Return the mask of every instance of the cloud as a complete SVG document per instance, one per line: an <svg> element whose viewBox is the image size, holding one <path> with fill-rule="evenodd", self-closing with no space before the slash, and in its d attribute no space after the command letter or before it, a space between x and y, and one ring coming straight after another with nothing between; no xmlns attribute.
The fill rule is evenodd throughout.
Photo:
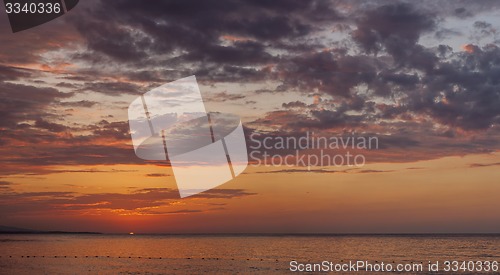
<svg viewBox="0 0 500 275"><path fill-rule="evenodd" d="M144 93L139 86L134 84L122 82L88 82L83 85L83 87L79 88L79 91L90 92L94 92L106 94L111 95L121 95L125 94L138 95Z"/></svg>
<svg viewBox="0 0 500 275"><path fill-rule="evenodd" d="M14 165L28 165L33 168L37 167L59 165L78 165L121 164L144 164L149 163L136 158L133 148L125 147L116 147L108 145L103 145L81 144L83 145L65 146L54 146L46 147L42 146L32 150L27 149L16 152L16 158L11 158L5 162ZM0 173L14 173L17 171L11 168L0 168ZM23 171L24 169L19 170Z"/></svg>
<svg viewBox="0 0 500 275"><path fill-rule="evenodd" d="M37 27L35 31L25 31L12 34L9 23L6 18L0 21L0 42L1 48L0 55L3 65L8 64L17 64L21 65L32 64L36 64L43 61L42 55L49 51L56 51L61 49L70 48L79 42L80 38L78 34L74 29L72 24L66 24L64 18L54 20L49 23Z"/></svg>
<svg viewBox="0 0 500 275"><path fill-rule="evenodd" d="M202 212L201 210L193 209L176 209L173 203L179 199L178 191L174 189L162 188L149 188L145 189L140 189L130 193L110 193L88 194L81 194L69 192L50 192L0 193L0 205L2 206L0 211L2 215L27 214L34 214L39 212L54 213L74 212L84 214L90 210L95 211L111 211L118 214L156 215L190 213ZM223 199L231 199L254 195L256 193L251 193L241 189L213 189L194 196L187 200L200 200Z"/></svg>
<svg viewBox="0 0 500 275"><path fill-rule="evenodd" d="M212 95L206 100L214 102L219 102L234 101L246 98L246 96L239 94L230 94L226 92L228 91L223 91L225 92L220 92Z"/></svg>
<svg viewBox="0 0 500 275"><path fill-rule="evenodd" d="M475 164L471 164L470 167L474 168L481 167L487 167L496 166L500 166L500 163L485 163L487 164L473 163Z"/></svg>
<svg viewBox="0 0 500 275"><path fill-rule="evenodd" d="M5 146L19 146L15 154L6 149L2 150L6 163L25 167L2 169L2 173L24 171L27 166L42 174L42 166L64 164L146 164L134 155L131 145L125 110L128 98L134 98L155 85L196 73L201 85L233 84L231 93L221 92L213 95L212 100L232 105L247 101L260 113L254 121L245 122L246 130L268 131L270 135L315 131L337 134L354 131L380 136L382 150L424 150L432 157L443 154L459 154L496 149L500 118L499 107L500 51L497 44L467 43L465 49L458 51L448 44L450 35L461 38L468 35L465 29L452 33L456 29L443 25L443 19L459 17L462 24L468 23L476 35L495 36L494 25L477 15L498 10L498 1L443 1L438 5L430 0L417 3L405 1L350 2L344 1L199 1L151 3L124 0L114 1L95 1L84 2L81 7L55 23L60 30L42 26L35 32L3 37L1 49L11 53L17 47L24 56L17 61L11 56L0 63L0 145ZM96 93L105 94L106 107L113 105L103 121L90 119L87 114L102 103L91 99ZM61 113L60 108L77 108L74 119ZM244 86L255 88L250 102L242 91ZM69 68L53 70L60 63L70 64ZM44 35L47 39L34 46L34 41ZM320 99L311 104L305 104L313 97ZM468 146L466 140L472 136L474 140ZM18 63L34 69L23 69ZM59 79L55 85L48 79ZM439 144L443 145L443 150L435 149Z"/></svg>
<svg viewBox="0 0 500 275"><path fill-rule="evenodd" d="M145 210L141 210L141 214L160 215L182 214L186 214L199 213L206 212L206 210L192 209L185 209L170 211L159 211L152 209L143 209ZM219 209L216 210L222 210L223 208Z"/></svg>
<svg viewBox="0 0 500 275"><path fill-rule="evenodd" d="M72 93L63 93L53 88L44 88L26 85L0 82L0 97L2 98L0 101L0 126L12 129L15 128L17 124L27 120L36 120L41 117L50 116L50 114L46 109L50 104L55 103L59 100L71 97Z"/></svg>
<svg viewBox="0 0 500 275"><path fill-rule="evenodd" d="M285 4L280 1L270 4L263 1L188 1L181 3L140 3L124 0L111 2L107 1L99 1L90 14L92 20L81 20L76 23L78 30L87 40L89 48L96 52L105 54L119 61L136 62L152 54L170 52L176 48L186 49L190 52L189 56L200 54L211 60L225 60L230 62L231 58L247 57L245 61L260 60L259 56L266 58L261 51L255 52L256 47L261 47L261 44L254 44L250 41L240 41L237 47L222 47L218 46L220 36L248 37L261 41L273 41L306 35L314 29L313 22L338 18L336 13L327 1L290 1ZM100 20L93 15L104 10L112 20Z"/></svg>
<svg viewBox="0 0 500 275"><path fill-rule="evenodd" d="M13 191L12 186L12 185L16 185L14 183L6 181L0 181L0 192L11 192Z"/></svg>
<svg viewBox="0 0 500 275"><path fill-rule="evenodd" d="M436 22L434 21L435 15L416 10L413 5L404 3L397 3L379 7L373 10L367 11L357 23L357 28L352 34L353 38L365 52L377 54L383 50L385 50L395 58L401 58L410 54L414 50L420 36L424 33L433 30L436 26Z"/></svg>
<svg viewBox="0 0 500 275"><path fill-rule="evenodd" d="M352 89L358 85L371 82L376 75L374 68L372 59L362 56L352 56L330 52L317 52L317 53L302 55L292 58L279 64L278 68L285 87L291 88L295 87L305 92L311 92L315 90L334 96L340 96L347 97L351 96Z"/></svg>
<svg viewBox="0 0 500 275"><path fill-rule="evenodd" d="M394 171L392 170L355 170L357 174L358 173L389 173Z"/></svg>
<svg viewBox="0 0 500 275"><path fill-rule="evenodd" d="M70 107L87 108L91 108L99 104L98 102L86 100L80 100L80 101L62 102L60 104L65 107Z"/></svg>
<svg viewBox="0 0 500 275"><path fill-rule="evenodd" d="M407 105L413 111L427 113L443 124L462 128L468 130L488 129L499 122L500 109L496 108L500 102L499 82L500 72L498 68L500 64L500 48L492 45L476 49L470 53L464 52L456 55L456 59L450 62L442 62L421 81L427 85L423 93L413 93L407 99Z"/></svg>
<svg viewBox="0 0 500 275"><path fill-rule="evenodd" d="M32 72L29 70L18 68L15 67L2 65L0 63L0 81L10 80L10 81L14 80L18 80L18 79L31 76Z"/></svg>
<svg viewBox="0 0 500 275"><path fill-rule="evenodd" d="M146 174L147 177L166 177L171 176L173 175L162 173L149 173L151 174Z"/></svg>
<svg viewBox="0 0 500 275"><path fill-rule="evenodd" d="M66 170L56 169L48 169L47 172L48 174L61 173L121 173L136 172L139 170L133 170L115 169L106 170L94 169L75 169L71 170L65 169Z"/></svg>
<svg viewBox="0 0 500 275"><path fill-rule="evenodd" d="M300 108L305 107L308 105L303 102L299 101L293 101L295 102L283 103L282 106L284 108Z"/></svg>
<svg viewBox="0 0 500 275"><path fill-rule="evenodd" d="M47 130L51 132L57 133L66 131L70 128L66 126L60 124L54 123L49 122L42 119L37 119L35 122L34 127Z"/></svg>
<svg viewBox="0 0 500 275"><path fill-rule="evenodd" d="M88 18L84 20L69 19L84 40L88 50L74 55L75 60L92 64L98 64L105 60L133 79L144 81L154 81L179 78L183 76L196 74L200 81L231 81L245 82L265 79L270 75L266 67L280 60L272 49L289 49L297 44L304 44L303 49L308 49L308 43L304 43L308 35L322 28L321 23L344 20L337 12L330 1L324 0L302 1L293 0L285 3L280 1L270 4L263 1L238 1L228 0L188 1L182 4L176 3L151 3L122 0L120 1L95 1L85 9L81 9L79 16ZM106 13L106 19L95 15ZM116 64L127 64L128 70ZM159 68L169 66L169 70ZM133 72L137 68L141 72ZM297 39L305 40L299 43Z"/></svg>
<svg viewBox="0 0 500 275"><path fill-rule="evenodd" d="M288 174L289 173L316 173L327 174L338 173L342 171L337 171L322 169L312 168L314 169L290 169L276 170L272 171L256 172L259 174L277 174L284 173Z"/></svg>
<svg viewBox="0 0 500 275"><path fill-rule="evenodd" d="M356 127L362 122L363 118L362 116L354 115L350 115L345 112L346 111L340 110L333 111L329 110L312 110L311 114L314 119L313 120L305 121L304 120L296 123L297 127L314 128L333 128Z"/></svg>
<svg viewBox="0 0 500 275"><path fill-rule="evenodd" d="M91 139L109 139L121 141L129 141L130 139L129 129L129 125L128 121L116 121L110 122L106 120L102 120L96 124L88 127L87 129L92 131L92 135L87 137Z"/></svg>

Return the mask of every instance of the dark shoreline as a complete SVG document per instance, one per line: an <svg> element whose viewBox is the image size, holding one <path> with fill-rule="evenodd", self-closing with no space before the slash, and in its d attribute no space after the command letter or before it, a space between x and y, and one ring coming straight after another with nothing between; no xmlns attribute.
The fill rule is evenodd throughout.
<svg viewBox="0 0 500 275"><path fill-rule="evenodd" d="M97 232L75 232L55 231L39 231L41 232L36 231L30 232L21 232L11 231L13 232L6 231L2 231L1 233L0 231L0 235L51 235L49 234L58 235L70 235L74 234L81 235L103 235L103 233Z"/></svg>

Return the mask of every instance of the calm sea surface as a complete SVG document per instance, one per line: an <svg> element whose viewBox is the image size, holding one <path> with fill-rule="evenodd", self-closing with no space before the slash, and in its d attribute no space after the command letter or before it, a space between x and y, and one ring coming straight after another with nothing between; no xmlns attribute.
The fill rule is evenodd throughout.
<svg viewBox="0 0 500 275"><path fill-rule="evenodd" d="M320 263L324 260L336 263L346 263L350 261L361 261L393 263L422 263L427 267L428 261L464 260L469 261L500 261L500 236L333 236L190 236L142 235L0 235L0 274L174 274L231 273L290 273L290 261L295 260L299 263ZM457 274L452 272L431 274ZM497 271L483 274L499 274ZM417 274L428 274L424 271Z"/></svg>

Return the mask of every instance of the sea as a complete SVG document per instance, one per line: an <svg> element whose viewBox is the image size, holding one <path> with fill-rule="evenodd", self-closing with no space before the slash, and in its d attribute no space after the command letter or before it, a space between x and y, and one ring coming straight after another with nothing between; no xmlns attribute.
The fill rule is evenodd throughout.
<svg viewBox="0 0 500 275"><path fill-rule="evenodd" d="M497 267L500 260L500 235L159 235L67 234L1 234L0 239L0 274L261 274L285 274L296 273L317 274L330 273L353 274L500 274Z"/></svg>

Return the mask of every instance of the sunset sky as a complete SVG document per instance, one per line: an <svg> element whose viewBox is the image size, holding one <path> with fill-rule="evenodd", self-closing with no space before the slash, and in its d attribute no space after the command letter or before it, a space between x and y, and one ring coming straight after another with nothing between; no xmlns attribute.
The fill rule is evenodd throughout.
<svg viewBox="0 0 500 275"><path fill-rule="evenodd" d="M13 34L6 13L0 14L0 225L45 230L164 233L500 233L500 2L496 0L471 1L457 0L388 1L296 0L203 0L197 1L83 0L67 14L46 24ZM362 136L379 138L379 149L355 151L367 157L364 167L249 166L239 177L219 187L188 198L180 199L171 168L159 161L145 161L135 156L129 131L127 107L139 96L157 86L196 74L207 111L240 115L247 137L298 137L310 133L324 137ZM270 150L275 155L290 153L282 150Z"/></svg>

